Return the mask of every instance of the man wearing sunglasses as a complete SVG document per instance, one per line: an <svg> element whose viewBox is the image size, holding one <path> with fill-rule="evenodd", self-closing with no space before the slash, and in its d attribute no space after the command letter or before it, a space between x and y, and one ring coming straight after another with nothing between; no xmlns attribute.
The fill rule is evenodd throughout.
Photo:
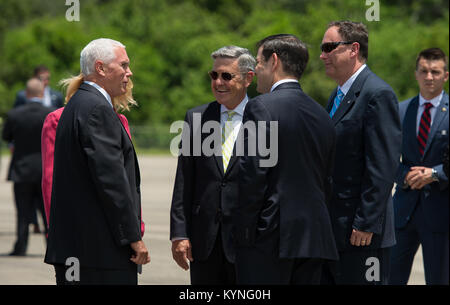
<svg viewBox="0 0 450 305"><path fill-rule="evenodd" d="M387 284L389 265L389 248L395 244L392 200L391 194L396 171L399 163L401 144L401 128L398 112L398 104L396 96L391 87L373 73L366 65L368 54L368 32L364 24L347 21L330 23L322 41L320 58L324 63L327 76L335 80L338 85L329 98L327 109L334 124L337 135L335 166L333 176L333 194L330 206L330 210L335 237L339 252L340 261L327 264L322 277L322 284Z"/></svg>
<svg viewBox="0 0 450 305"><path fill-rule="evenodd" d="M171 209L171 237L173 258L180 267L186 270L190 269L191 284L214 285L231 285L236 283L234 265L235 253L231 233L231 209L238 199L238 182L239 164L236 154L235 142L240 130L243 114L248 100L247 89L253 80L256 61L247 49L234 46L226 46L212 53L213 67L209 74L211 81L211 88L216 101L196 107L187 111L185 122L190 126L182 131L189 129L189 143L182 142L179 156ZM221 136L221 147L217 147L222 154L208 156L199 146L216 131L217 131ZM197 117L201 118L200 128L214 122L218 130L199 134L195 121ZM193 139L201 137L201 142L197 144ZM195 150L202 151L200 156L195 156ZM187 145L189 152L184 154Z"/></svg>
<svg viewBox="0 0 450 305"><path fill-rule="evenodd" d="M269 130L272 122L277 122L278 132L274 134L268 131L265 143L271 143L272 137L278 136L277 162L273 167L262 166L264 159L262 152L258 151L254 157L250 152L241 158L238 205L233 214L232 219L234 223L233 236L237 242L236 255L236 268L238 284L319 284L323 262L329 259L337 259L337 252L326 202L331 192L331 183L330 178L333 166L335 145L335 132L329 116L320 105L303 92L298 81L305 70L309 57L306 45L293 35L287 34L268 36L257 44L258 50L256 71L258 92L263 94L251 100L247 105L244 116L245 125L252 122L260 126L262 122ZM244 148L251 142L251 135L244 135ZM257 144L266 136L258 131Z"/></svg>

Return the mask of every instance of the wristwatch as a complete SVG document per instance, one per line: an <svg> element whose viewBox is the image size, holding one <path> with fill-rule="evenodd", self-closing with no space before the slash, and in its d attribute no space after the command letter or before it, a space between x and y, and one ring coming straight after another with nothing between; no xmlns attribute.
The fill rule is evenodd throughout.
<svg viewBox="0 0 450 305"><path fill-rule="evenodd" d="M439 180L439 178L438 178L436 169L432 168L432 171L431 176L432 180L438 182Z"/></svg>

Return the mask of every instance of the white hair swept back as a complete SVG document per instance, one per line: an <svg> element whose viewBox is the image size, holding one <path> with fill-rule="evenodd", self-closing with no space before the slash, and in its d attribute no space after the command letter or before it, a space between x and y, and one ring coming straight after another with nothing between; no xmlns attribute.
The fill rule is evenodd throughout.
<svg viewBox="0 0 450 305"><path fill-rule="evenodd" d="M117 41L110 39L104 38L100 38L94 40L87 44L81 52L80 57L80 63L81 73L86 76L91 75L95 70L95 61L100 60L107 64L114 60L116 56L114 50L118 47L126 48L123 44Z"/></svg>

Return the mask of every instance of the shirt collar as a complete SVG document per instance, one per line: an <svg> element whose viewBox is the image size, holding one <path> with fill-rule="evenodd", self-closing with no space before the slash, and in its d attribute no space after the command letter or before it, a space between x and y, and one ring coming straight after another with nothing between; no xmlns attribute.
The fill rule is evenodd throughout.
<svg viewBox="0 0 450 305"><path fill-rule="evenodd" d="M249 100L247 95L246 94L244 98L236 108L232 110L233 111L242 116L243 116L244 111L245 109L245 107ZM230 111L230 110L223 105L221 105L221 114L223 114L225 112Z"/></svg>
<svg viewBox="0 0 450 305"><path fill-rule="evenodd" d="M102 94L108 101L113 108L114 108L112 103L110 95L106 92L106 90L101 87L97 84L93 82L89 81L85 81L83 82L92 86L102 93Z"/></svg>
<svg viewBox="0 0 450 305"><path fill-rule="evenodd" d="M270 92L271 92L278 86L284 83L291 82L297 82L298 84L298 80L294 79L283 79L279 81L274 84L271 88Z"/></svg>
<svg viewBox="0 0 450 305"><path fill-rule="evenodd" d="M357 77L367 65L365 64L364 64L345 82L342 86L338 86L338 90L339 88L344 94L345 95L347 94L353 83Z"/></svg>
<svg viewBox="0 0 450 305"><path fill-rule="evenodd" d="M33 97L27 100L30 102L34 102L41 103L42 105L43 99L38 97L37 97Z"/></svg>
<svg viewBox="0 0 450 305"><path fill-rule="evenodd" d="M422 106L426 103L428 102L432 104L434 108L435 107L438 107L443 96L444 91L442 91L441 94L435 97L430 100L426 100L420 93L419 98L419 102L421 107Z"/></svg>

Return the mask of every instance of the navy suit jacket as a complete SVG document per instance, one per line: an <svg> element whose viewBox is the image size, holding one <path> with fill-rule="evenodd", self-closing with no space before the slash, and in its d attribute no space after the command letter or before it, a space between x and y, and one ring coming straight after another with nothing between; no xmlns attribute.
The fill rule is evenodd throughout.
<svg viewBox="0 0 450 305"><path fill-rule="evenodd" d="M449 232L449 207L448 200L449 196L448 183L448 179L443 170L443 161L444 153L449 140L449 97L445 92L436 112L429 134L424 155L420 156L416 132L417 111L419 106L419 96L414 97L401 103L400 104L400 118L403 124L402 161L398 169L396 179L397 186L394 198L395 223L397 228L402 228L407 224L413 213L416 206L419 202L423 203L423 210L425 214L426 223L430 230L434 232ZM422 166L436 169L438 175L439 181L427 185L420 190L412 190L404 185L404 179L412 166Z"/></svg>
<svg viewBox="0 0 450 305"><path fill-rule="evenodd" d="M336 260L338 255L334 238L327 204L331 194L331 177L335 148L335 132L330 118L321 106L302 91L300 85L295 82L287 82L280 85L271 93L261 95L248 102L244 115L244 125L253 122L258 126L262 121L266 127L266 134L258 134L255 141L259 149L261 139L265 138L267 146L273 136L277 136L278 142L271 154L277 154L277 163L271 167L262 167L260 161L267 159L262 152L257 150L256 157L249 151L241 158L239 180L239 204L233 213L234 237L239 247L257 246L268 241L279 247L267 251L277 251L280 258L319 258ZM244 146L247 150L253 141L250 132L244 129ZM271 120L278 123L278 132L273 134L269 133Z"/></svg>
<svg viewBox="0 0 450 305"><path fill-rule="evenodd" d="M395 94L391 87L378 77L367 67L360 72L355 80L332 118L337 134L337 142L335 164L333 179L333 197L330 205L334 232L339 251L361 248L350 245L350 237L353 229L374 233L370 246L364 247L373 249L395 245L394 220L392 201L392 193L396 170L399 164L401 145L401 126L398 114L398 102ZM331 110L337 89L331 94L327 107L328 113Z"/></svg>

